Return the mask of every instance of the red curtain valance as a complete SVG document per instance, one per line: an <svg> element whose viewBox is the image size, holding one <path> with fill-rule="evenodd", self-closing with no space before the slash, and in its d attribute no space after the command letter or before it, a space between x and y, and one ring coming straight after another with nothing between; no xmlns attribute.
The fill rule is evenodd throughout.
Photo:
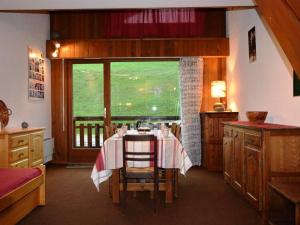
<svg viewBox="0 0 300 225"><path fill-rule="evenodd" d="M105 14L105 37L108 38L168 38L193 37L200 37L203 35L204 29L205 12L198 9L190 8L185 8L183 9L149 9L127 10L111 10Z"/></svg>

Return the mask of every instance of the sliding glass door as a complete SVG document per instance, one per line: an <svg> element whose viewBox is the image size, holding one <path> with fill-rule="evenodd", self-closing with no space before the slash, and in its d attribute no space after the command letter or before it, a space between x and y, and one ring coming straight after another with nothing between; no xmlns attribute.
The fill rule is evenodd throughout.
<svg viewBox="0 0 300 225"><path fill-rule="evenodd" d="M72 142L69 151L69 157L70 161L87 162L93 162L103 143L104 113L105 113L104 98L104 67L103 63L82 63L72 63L71 70L72 76L70 88L71 88L72 100L70 109L72 116L72 124L70 132L72 135Z"/></svg>
<svg viewBox="0 0 300 225"><path fill-rule="evenodd" d="M68 126L69 139L68 144L68 154L69 162L94 162L98 153L102 146L104 141L104 127L112 122L120 126L123 124L135 125L137 121L148 123L171 122L175 120L179 120L180 109L179 96L179 78L178 61L134 61L120 62L93 60L72 60L68 65L67 71L68 77Z"/></svg>

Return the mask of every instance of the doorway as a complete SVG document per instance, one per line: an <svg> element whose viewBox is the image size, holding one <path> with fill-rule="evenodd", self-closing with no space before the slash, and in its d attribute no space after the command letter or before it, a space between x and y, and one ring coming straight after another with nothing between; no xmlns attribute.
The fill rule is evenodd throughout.
<svg viewBox="0 0 300 225"><path fill-rule="evenodd" d="M109 93L106 83L109 82L109 77L104 76L107 66L104 62L87 60L89 61L82 60L78 61L75 60L70 62L69 67L70 78L68 82L68 86L69 96L72 96L69 102L68 111L70 120L69 121L69 137L71 137L69 143L69 162L94 162L98 153L102 146L104 141L104 125L109 123L110 116L108 116L109 110L106 109L110 106L105 104L109 101L107 93Z"/></svg>

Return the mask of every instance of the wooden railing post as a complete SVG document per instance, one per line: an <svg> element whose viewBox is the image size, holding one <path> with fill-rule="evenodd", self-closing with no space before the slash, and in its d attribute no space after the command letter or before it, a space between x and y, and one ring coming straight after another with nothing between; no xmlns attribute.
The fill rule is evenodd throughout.
<svg viewBox="0 0 300 225"><path fill-rule="evenodd" d="M80 124L80 147L84 147L84 124Z"/></svg>
<svg viewBox="0 0 300 225"><path fill-rule="evenodd" d="M100 125L97 123L95 126L95 147L98 148L100 147Z"/></svg>
<svg viewBox="0 0 300 225"><path fill-rule="evenodd" d="M92 124L88 124L87 128L88 126L88 130L87 135L88 137L88 147L92 147Z"/></svg>
<svg viewBox="0 0 300 225"><path fill-rule="evenodd" d="M103 134L104 136L104 125L103 123L104 117L73 117L73 142L74 148L101 148L104 141ZM175 121L181 119L177 116L163 116L165 117L153 116L149 117L145 116L119 116L115 117L111 117L112 121L117 121L119 123L114 123L117 127L121 127L125 123L130 130L131 126L130 120L134 123L139 120L144 121L148 121L149 123L152 121ZM77 139L77 133L79 129L79 145ZM87 139L87 145L85 145L85 136ZM92 123L85 124L86 122L90 122L93 121L96 121ZM80 121L81 122L78 126L76 123ZM93 138L93 130L95 135ZM118 121L125 121L123 123ZM87 129L87 131L84 130Z"/></svg>

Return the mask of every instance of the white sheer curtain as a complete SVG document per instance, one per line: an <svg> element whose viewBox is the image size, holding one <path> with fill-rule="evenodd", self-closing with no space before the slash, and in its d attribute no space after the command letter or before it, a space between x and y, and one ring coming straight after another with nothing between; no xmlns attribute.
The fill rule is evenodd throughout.
<svg viewBox="0 0 300 225"><path fill-rule="evenodd" d="M186 57L180 59L180 91L181 107L182 139L182 143L194 166L195 165L201 165L201 132L199 112L202 102L203 76L203 59L198 57Z"/></svg>

